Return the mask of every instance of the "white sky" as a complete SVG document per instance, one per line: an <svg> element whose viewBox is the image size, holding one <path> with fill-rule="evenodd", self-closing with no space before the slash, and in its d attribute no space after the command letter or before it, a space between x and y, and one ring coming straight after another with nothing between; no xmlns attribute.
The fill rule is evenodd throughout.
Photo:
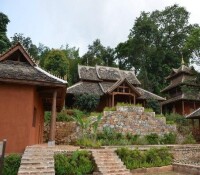
<svg viewBox="0 0 200 175"><path fill-rule="evenodd" d="M38 45L39 42L51 48L58 48L62 45L69 44L70 48L74 46L80 49L80 55L84 54L87 50L87 46L92 43L95 39L99 38L104 46L116 47L118 43L126 41L129 33L133 25L136 18L140 15L141 11L148 11L150 12L157 9L162 10L167 6L175 4L175 3L185 7L191 14L190 17L190 23L196 23L200 24L200 14L199 10L200 4L200 0L0 0L0 11L6 14L11 21L8 26L8 37L12 36L16 33L22 33L27 37L29 36L32 40L34 44Z"/></svg>

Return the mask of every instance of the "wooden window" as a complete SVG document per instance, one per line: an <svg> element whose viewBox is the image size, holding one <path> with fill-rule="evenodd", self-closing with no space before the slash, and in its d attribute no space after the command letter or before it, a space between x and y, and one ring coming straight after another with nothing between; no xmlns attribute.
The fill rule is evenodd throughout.
<svg viewBox="0 0 200 175"><path fill-rule="evenodd" d="M32 127L35 127L36 125L36 117L37 111L35 107L34 106L33 116Z"/></svg>

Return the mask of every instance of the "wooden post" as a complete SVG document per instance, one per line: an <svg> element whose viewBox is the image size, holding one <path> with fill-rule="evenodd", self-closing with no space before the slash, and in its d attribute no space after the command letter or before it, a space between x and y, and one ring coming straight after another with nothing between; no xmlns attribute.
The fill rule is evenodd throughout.
<svg viewBox="0 0 200 175"><path fill-rule="evenodd" d="M160 108L161 112L161 115L163 110L162 109L162 104L160 104Z"/></svg>
<svg viewBox="0 0 200 175"><path fill-rule="evenodd" d="M135 99L135 95L133 96L134 100L134 106L136 102Z"/></svg>
<svg viewBox="0 0 200 175"><path fill-rule="evenodd" d="M184 106L184 101L182 101L182 115L186 114L185 113Z"/></svg>
<svg viewBox="0 0 200 175"><path fill-rule="evenodd" d="M112 92L112 107L114 107L114 94Z"/></svg>
<svg viewBox="0 0 200 175"><path fill-rule="evenodd" d="M200 130L200 118L199 120L199 132Z"/></svg>
<svg viewBox="0 0 200 175"><path fill-rule="evenodd" d="M55 137L56 121L56 104L57 92L58 91L54 90L53 95L52 104L51 119L50 132L48 145L50 146L54 146L55 144Z"/></svg>

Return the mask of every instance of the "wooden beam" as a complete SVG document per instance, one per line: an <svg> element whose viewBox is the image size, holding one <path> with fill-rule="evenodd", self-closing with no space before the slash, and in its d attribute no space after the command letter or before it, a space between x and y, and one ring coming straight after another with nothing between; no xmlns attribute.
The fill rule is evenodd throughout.
<svg viewBox="0 0 200 175"><path fill-rule="evenodd" d="M114 107L114 93L112 93L112 107Z"/></svg>
<svg viewBox="0 0 200 175"><path fill-rule="evenodd" d="M200 119L198 119L199 121L199 132L200 130Z"/></svg>
<svg viewBox="0 0 200 175"><path fill-rule="evenodd" d="M184 101L182 101L182 115L186 114L185 113L184 106Z"/></svg>
<svg viewBox="0 0 200 175"><path fill-rule="evenodd" d="M55 90L53 94L52 106L51 117L50 133L49 138L49 143L50 141L49 145L55 145L55 136L56 122L56 103L57 91Z"/></svg>

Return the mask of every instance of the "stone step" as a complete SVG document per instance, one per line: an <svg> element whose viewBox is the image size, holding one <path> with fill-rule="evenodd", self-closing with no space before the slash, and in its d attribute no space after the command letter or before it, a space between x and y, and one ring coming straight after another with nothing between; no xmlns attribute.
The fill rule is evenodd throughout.
<svg viewBox="0 0 200 175"><path fill-rule="evenodd" d="M118 165L120 164L112 165L99 165L99 163L97 167L100 168L114 169L116 169L116 167L122 169L120 168L126 168L126 166L124 165ZM118 166L116 166L116 165L117 165Z"/></svg>
<svg viewBox="0 0 200 175"><path fill-rule="evenodd" d="M18 173L18 175L40 175L38 174L45 175L55 175L54 162L54 153L52 150L37 148L33 148L27 147L22 157L21 164ZM50 151L52 152L49 152Z"/></svg>
<svg viewBox="0 0 200 175"><path fill-rule="evenodd" d="M97 167L99 171L102 175L131 175L130 171L126 169L126 167L114 151L115 150L100 150L96 151L92 151L92 154L95 161L97 165Z"/></svg>

